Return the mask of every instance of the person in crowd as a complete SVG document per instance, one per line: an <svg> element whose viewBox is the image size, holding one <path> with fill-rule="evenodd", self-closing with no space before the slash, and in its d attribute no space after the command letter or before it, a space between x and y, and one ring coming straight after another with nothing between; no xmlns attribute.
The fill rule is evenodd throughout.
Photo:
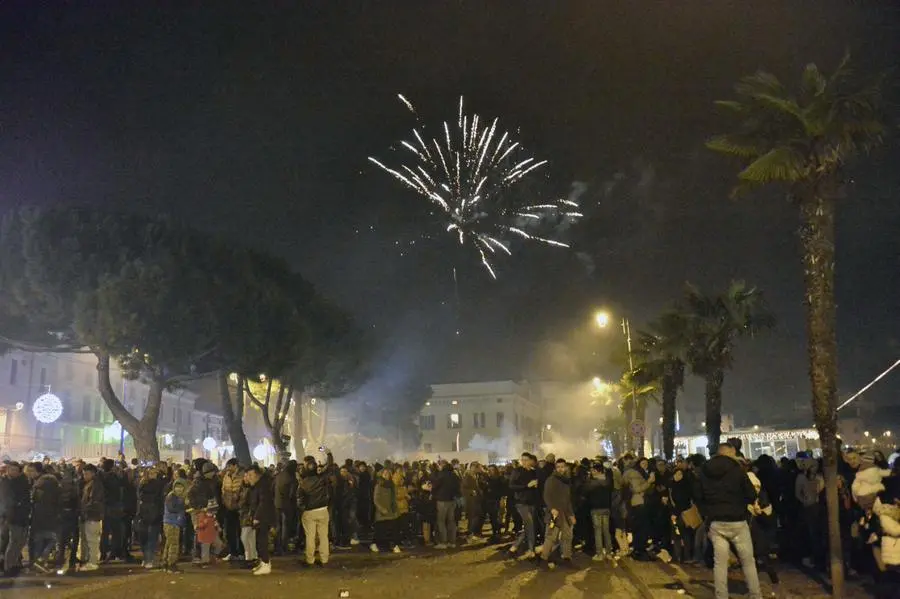
<svg viewBox="0 0 900 599"><path fill-rule="evenodd" d="M375 522L374 539L369 549L374 553L378 553L383 549L390 550L394 553L402 553L399 544L399 536L397 528L397 521L400 515L397 503L397 496L391 470L386 467L380 471L376 483L373 500L375 512Z"/></svg>
<svg viewBox="0 0 900 599"><path fill-rule="evenodd" d="M95 571L99 568L101 540L106 507L105 494L105 488L97 468L91 464L85 464L82 470L81 509L80 533L81 571Z"/></svg>
<svg viewBox="0 0 900 599"><path fill-rule="evenodd" d="M296 460L288 460L275 477L275 504L277 515L276 527L275 556L285 555L297 529L297 491L298 487L297 464Z"/></svg>
<svg viewBox="0 0 900 599"><path fill-rule="evenodd" d="M730 548L734 547L740 561L751 599L762 599L754 555L752 539L748 521L748 506L756 502L757 496L750 479L737 461L735 448L726 442L719 446L716 456L703 466L697 480L694 495L701 513L709 522L709 535L714 551L714 574L716 599L728 599L728 572Z"/></svg>
<svg viewBox="0 0 900 599"><path fill-rule="evenodd" d="M139 521L137 528L140 532L140 537L143 560L142 566L146 569L154 569L159 541L162 530L163 518L165 509L164 502L164 484L160 476L160 470L156 467L146 468L138 484L138 512L137 517Z"/></svg>
<svg viewBox="0 0 900 599"><path fill-rule="evenodd" d="M606 466L604 462L600 461L593 464L591 471L591 479L586 483L585 494L590 513L595 539L595 550L594 561L614 560L614 548L612 543L610 518L614 485L614 478L611 469Z"/></svg>
<svg viewBox="0 0 900 599"><path fill-rule="evenodd" d="M646 508L646 496L654 486L656 474L649 471L649 461L645 458L636 460L630 455L626 455L624 459L625 469L623 473L623 484L627 486L629 497L629 521L633 536L633 557L638 560L649 560L648 549L650 542L650 516Z"/></svg>
<svg viewBox="0 0 900 599"><path fill-rule="evenodd" d="M461 488L460 479L455 473L451 464L441 460L439 464L439 469L431 479L430 490L436 503L437 515L437 538L436 549L444 549L456 546L457 524L456 513L456 501L461 495Z"/></svg>
<svg viewBox="0 0 900 599"><path fill-rule="evenodd" d="M197 541L200 546L200 567L206 567L211 563L212 559L220 545L219 525L216 516L219 507L215 499L211 499L205 509L198 511L196 531Z"/></svg>
<svg viewBox="0 0 900 599"><path fill-rule="evenodd" d="M253 517L250 504L251 487L249 483L249 473L244 471L241 485L238 505L241 530L241 537L240 541L244 551L243 557L245 561L245 567L255 568L258 564L258 556L256 550L256 530L253 525Z"/></svg>
<svg viewBox="0 0 900 599"><path fill-rule="evenodd" d="M771 583L776 586L779 582L779 577L775 566L775 562L770 556L775 538L776 520L774 508L762 483L755 473L749 471L747 475L757 495L756 500L747 506L750 514L750 525L754 554L758 567L762 568L769 577Z"/></svg>
<svg viewBox="0 0 900 599"><path fill-rule="evenodd" d="M405 466L395 465L392 471L392 482L395 488L397 507L399 516L397 522L398 536L400 543L403 547L408 549L413 546L414 532L412 527L413 515L410 510L410 500L409 491L406 480Z"/></svg>
<svg viewBox="0 0 900 599"><path fill-rule="evenodd" d="M62 465L60 475L59 527L57 537L56 562L57 574L62 575L75 568L79 542L79 512L80 496L79 481L74 467Z"/></svg>
<svg viewBox="0 0 900 599"><path fill-rule="evenodd" d="M249 501L252 524L256 531L256 549L259 561L258 566L252 571L255 576L271 574L271 560L269 552L269 532L275 523L276 513L274 502L274 482L267 469L262 469L258 466L252 466L248 471L248 482L251 488Z"/></svg>
<svg viewBox="0 0 900 599"><path fill-rule="evenodd" d="M480 542L484 521L484 487L481 466L478 462L472 462L461 480L461 492L465 502L465 511L468 524L468 542L473 543Z"/></svg>
<svg viewBox="0 0 900 599"><path fill-rule="evenodd" d="M688 465L687 461L681 459L676 461L669 489L669 493L675 518L674 524L679 533L674 540L674 547L676 559L683 563L694 563L699 556L694 554L695 538L700 521L700 516L693 500L694 476Z"/></svg>
<svg viewBox="0 0 900 599"><path fill-rule="evenodd" d="M572 557L572 548L573 528L576 523L576 519L572 499L570 468L569 464L561 458L556 460L554 474L547 479L544 486L544 503L547 508L546 529L540 558L552 569L554 565L550 561L550 557L555 545L559 544L561 557L564 563L570 562Z"/></svg>
<svg viewBox="0 0 900 599"><path fill-rule="evenodd" d="M320 472L316 459L312 456L307 456L304 461L300 482L296 492L297 504L301 518L306 542L305 549L306 564L310 566L314 565L318 538L318 552L321 565L327 565L329 558L329 506L332 495L328 478L324 472Z"/></svg>
<svg viewBox="0 0 900 599"><path fill-rule="evenodd" d="M338 521L337 525L336 546L342 548L355 546L359 544L358 531L359 526L357 521L359 493L358 488L358 479L353 472L352 463L346 464L340 468L334 492L334 512Z"/></svg>
<svg viewBox="0 0 900 599"><path fill-rule="evenodd" d="M374 483L373 474L366 462L360 461L355 463L357 478L358 497L357 508L358 506L357 520L361 530L368 531L372 528Z"/></svg>
<svg viewBox="0 0 900 599"><path fill-rule="evenodd" d="M45 466L40 462L34 462L25 467L25 474L31 484L32 506L29 547L29 557L32 566L41 572L46 573L50 571L47 561L57 542L57 534L59 529L60 499L59 481L50 465Z"/></svg>
<svg viewBox="0 0 900 599"><path fill-rule="evenodd" d="M491 533L490 542L495 543L499 542L502 531L501 520L501 506L503 499L507 493L507 482L496 465L489 465L487 475L484 481L484 505L483 512L489 521L491 528Z"/></svg>
<svg viewBox="0 0 900 599"><path fill-rule="evenodd" d="M100 553L100 560L106 562L119 562L125 560L124 549L124 510L123 487L122 481L117 471L117 467L112 459L103 459L101 463L101 469L98 478L103 487L104 499L104 516L102 522Z"/></svg>
<svg viewBox="0 0 900 599"><path fill-rule="evenodd" d="M523 528L518 537L509 550L512 555L518 554L524 544L527 549L518 556L520 560L531 559L535 557L536 542L535 519L535 512L540 504L538 475L536 469L537 460L533 454L525 452L520 456L520 467L513 472L510 482L510 490L515 493L514 498L515 508L519 514L523 524Z"/></svg>
<svg viewBox="0 0 900 599"><path fill-rule="evenodd" d="M431 487L429 481L430 473L428 468L422 468L412 474L412 482L410 494L410 506L420 523L424 546L431 546L433 542L433 535L436 528L436 503L432 496Z"/></svg>
<svg viewBox="0 0 900 599"><path fill-rule="evenodd" d="M6 575L16 574L22 567L22 552L28 542L28 529L31 517L31 492L28 480L24 473L21 465L16 462L11 462L6 465L6 476L0 479L0 531L5 539L0 542L6 544L2 555L3 563L0 571Z"/></svg>
<svg viewBox="0 0 900 599"><path fill-rule="evenodd" d="M795 485L795 491L796 497L801 507L801 514L806 545L804 549L803 565L808 568L814 568L816 561L820 564L824 563L825 554L822 550L821 541L822 536L820 495L824 489L824 479L819 473L819 467L817 461L810 458L804 465L803 473L796 478Z"/></svg>
<svg viewBox="0 0 900 599"><path fill-rule="evenodd" d="M178 563L181 551L181 535L187 521L187 506L186 499L188 488L187 482L182 479L177 479L173 482L171 491L165 496L163 521L164 539L164 548L162 557L163 567L166 572L174 573L178 572Z"/></svg>
<svg viewBox="0 0 900 599"><path fill-rule="evenodd" d="M244 555L241 539L242 530L240 514L240 500L244 476L237 458L231 458L226 462L222 479L222 503L220 510L227 547L227 554L223 556L222 560L238 559Z"/></svg>

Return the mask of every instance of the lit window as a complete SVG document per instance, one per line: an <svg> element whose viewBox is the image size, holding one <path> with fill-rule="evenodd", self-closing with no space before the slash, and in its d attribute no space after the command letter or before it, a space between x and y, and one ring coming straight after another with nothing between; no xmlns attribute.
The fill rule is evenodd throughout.
<svg viewBox="0 0 900 599"><path fill-rule="evenodd" d="M448 429L457 429L461 428L461 423L460 414L456 413L448 414Z"/></svg>

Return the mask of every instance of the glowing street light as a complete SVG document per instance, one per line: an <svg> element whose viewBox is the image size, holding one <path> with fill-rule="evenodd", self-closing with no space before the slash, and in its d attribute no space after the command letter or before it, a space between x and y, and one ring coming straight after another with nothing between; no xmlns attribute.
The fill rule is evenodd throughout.
<svg viewBox="0 0 900 599"><path fill-rule="evenodd" d="M868 431L864 431L864 436L868 438L870 436L870 432Z"/></svg>
<svg viewBox="0 0 900 599"><path fill-rule="evenodd" d="M609 325L610 321L610 314L604 311L598 311L595 316L595 321L598 327L605 328Z"/></svg>
<svg viewBox="0 0 900 599"><path fill-rule="evenodd" d="M891 431L887 430L889 431L885 431L884 434L885 437L891 437Z"/></svg>
<svg viewBox="0 0 900 599"><path fill-rule="evenodd" d="M550 431L552 427L551 424L546 424L546 430Z"/></svg>

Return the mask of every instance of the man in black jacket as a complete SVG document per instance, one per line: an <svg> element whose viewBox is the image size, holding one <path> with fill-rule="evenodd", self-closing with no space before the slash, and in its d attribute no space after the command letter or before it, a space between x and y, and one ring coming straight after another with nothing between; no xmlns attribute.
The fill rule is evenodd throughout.
<svg viewBox="0 0 900 599"><path fill-rule="evenodd" d="M297 491L297 503L300 513L306 541L305 548L306 564L312 566L315 562L316 540L318 535L318 546L320 561L323 566L329 562L329 504L331 496L329 485L328 476L325 472L319 473L316 459L308 455L304 460L304 466Z"/></svg>
<svg viewBox="0 0 900 599"><path fill-rule="evenodd" d="M535 467L537 463L536 457L528 452L521 454L520 467L513 472L510 481L510 489L514 494L515 509L519 514L523 523L523 529L510 549L511 554L518 553L523 543L527 541L527 550L518 559L529 559L535 557L535 511L541 501L540 497L538 477Z"/></svg>
<svg viewBox="0 0 900 599"><path fill-rule="evenodd" d="M30 487L27 479L23 474L21 465L15 462L7 464L7 479L0 478L0 504L3 508L0 518L8 535L8 539L3 557L3 571L8 574L15 572L21 567L22 552L27 542L27 533L31 515L31 504Z"/></svg>
<svg viewBox="0 0 900 599"><path fill-rule="evenodd" d="M751 599L760 599L761 594L754 556L751 534L748 523L748 505L755 502L757 495L752 483L736 459L736 450L730 443L724 443L719 446L717 455L708 461L702 468L696 484L695 494L701 514L709 523L709 536L713 544L715 565L714 572L716 599L728 599L728 572L730 545L734 546L741 563L746 583L749 589Z"/></svg>
<svg viewBox="0 0 900 599"><path fill-rule="evenodd" d="M592 465L590 477L585 487L585 494L592 521L595 541L595 550L594 561L613 560L614 550L611 535L610 519L612 504L612 496L614 489L614 476L612 470L602 462L597 462Z"/></svg>
<svg viewBox="0 0 900 599"><path fill-rule="evenodd" d="M252 522L252 526L256 529L256 548L260 562L253 571L253 575L267 575L271 573L271 562L268 545L269 541L269 532L275 522L276 514L274 503L274 482L267 470L254 465L247 471L247 477L250 487L248 511Z"/></svg>
<svg viewBox="0 0 900 599"><path fill-rule="evenodd" d="M443 460L439 463L440 469L431 479L431 491L437 507L437 542L435 549L444 549L456 545L457 528L456 513L456 499L461 496L461 482L459 477L455 472L450 464Z"/></svg>
<svg viewBox="0 0 900 599"><path fill-rule="evenodd" d="M105 490L97 468L93 464L88 464L83 467L82 474L83 478L81 490L80 514L81 522L80 554L82 563L81 571L94 571L98 569L98 563L100 556L100 545L103 521L105 516Z"/></svg>
<svg viewBox="0 0 900 599"><path fill-rule="evenodd" d="M42 463L35 462L26 466L26 475L32 483L32 519L30 531L29 551L30 559L35 568L45 573L49 571L45 565L45 561L56 543L56 536L59 526L60 504L60 489L59 482L48 465L46 472Z"/></svg>
<svg viewBox="0 0 900 599"><path fill-rule="evenodd" d="M297 463L294 459L285 464L283 468L275 477L275 505L278 518L276 525L275 556L282 555L288 551L289 542L297 529L297 490L298 486L297 473Z"/></svg>
<svg viewBox="0 0 900 599"><path fill-rule="evenodd" d="M562 559L566 561L571 560L572 552L573 528L576 522L572 498L570 467L564 459L560 459L555 462L555 469L553 474L547 478L544 484L543 499L547 508L545 537L541 552L541 558L552 570L553 566L549 561L554 545L558 542Z"/></svg>

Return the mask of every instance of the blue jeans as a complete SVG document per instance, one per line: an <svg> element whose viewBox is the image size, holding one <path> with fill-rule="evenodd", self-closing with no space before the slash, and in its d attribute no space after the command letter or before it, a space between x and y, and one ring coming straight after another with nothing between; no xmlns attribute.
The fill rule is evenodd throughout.
<svg viewBox="0 0 900 599"><path fill-rule="evenodd" d="M162 527L161 524L147 524L146 538L142 547L143 557L143 561L147 563L154 563L156 556Z"/></svg>
<svg viewBox="0 0 900 599"><path fill-rule="evenodd" d="M596 509L591 511L591 517L595 538L595 555L613 554L614 550L610 530L610 510L606 509Z"/></svg>
<svg viewBox="0 0 900 599"><path fill-rule="evenodd" d="M730 546L733 545L740 561L751 599L761 599L761 591L754 556L752 540L749 526L746 521L730 522L714 521L709 526L709 538L713 545L714 553L714 574L716 599L728 599L728 574L730 551Z"/></svg>
<svg viewBox="0 0 900 599"><path fill-rule="evenodd" d="M523 504L516 504L515 507L523 523L523 528L512 547L518 550L526 539L528 544L527 551L533 552L535 548L535 507Z"/></svg>
<svg viewBox="0 0 900 599"><path fill-rule="evenodd" d="M55 531L39 530L32 530L29 545L29 555L32 562L46 559L53 548L56 544L57 538Z"/></svg>

